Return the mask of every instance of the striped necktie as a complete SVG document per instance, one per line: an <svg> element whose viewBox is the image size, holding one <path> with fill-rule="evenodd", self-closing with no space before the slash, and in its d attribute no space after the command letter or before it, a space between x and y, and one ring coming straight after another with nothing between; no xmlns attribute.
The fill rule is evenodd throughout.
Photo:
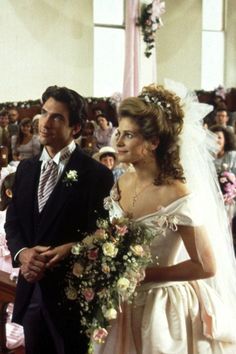
<svg viewBox="0 0 236 354"><path fill-rule="evenodd" d="M58 167L56 163L51 159L50 160L46 162L44 171L41 172L38 189L38 204L39 212L41 212L46 203L56 184L58 175Z"/></svg>

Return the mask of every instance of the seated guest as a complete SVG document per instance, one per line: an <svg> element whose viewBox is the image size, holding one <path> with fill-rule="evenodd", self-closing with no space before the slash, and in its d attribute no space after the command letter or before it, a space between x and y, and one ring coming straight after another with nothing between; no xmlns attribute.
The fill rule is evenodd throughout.
<svg viewBox="0 0 236 354"><path fill-rule="evenodd" d="M18 161L24 159L33 157L39 154L41 148L39 140L37 136L33 135L33 129L32 122L30 118L25 118L23 119L22 119L19 125L19 131L18 135L14 135L12 138L11 143L12 148L13 160Z"/></svg>
<svg viewBox="0 0 236 354"><path fill-rule="evenodd" d="M81 148L84 152L91 156L98 150L97 147L97 141L94 135L94 132L95 128L94 123L90 121L86 121L83 128L82 127L81 135L76 141L76 142Z"/></svg>
<svg viewBox="0 0 236 354"><path fill-rule="evenodd" d="M100 149L99 152L95 153L93 156L96 160L108 167L112 171L114 179L115 183L121 175L125 172L125 168L122 167L124 166L118 165L117 164L117 153L113 148L109 146L105 146Z"/></svg>
<svg viewBox="0 0 236 354"><path fill-rule="evenodd" d="M235 137L234 133L229 130L225 126L221 125L215 125L210 128L211 131L217 135L217 142L219 146L219 149L216 157L214 161L216 168L217 172L218 172L222 171L223 167L223 165L227 165L227 169L236 174L236 144Z"/></svg>
<svg viewBox="0 0 236 354"><path fill-rule="evenodd" d="M115 129L112 124L104 114L100 114L96 116L96 122L98 126L98 127L95 128L94 135L97 141L97 148L99 149L102 147L111 145L111 138L113 133Z"/></svg>
<svg viewBox="0 0 236 354"><path fill-rule="evenodd" d="M11 161L12 157L11 146L11 138L13 134L14 136L14 129L12 129L12 127L9 123L9 118L8 113L6 110L2 110L1 112L0 110L0 146L4 146L7 147L8 151L8 161Z"/></svg>
<svg viewBox="0 0 236 354"><path fill-rule="evenodd" d="M9 166L1 170L0 184L1 182L0 193L1 200L0 205L0 270L9 273L9 278L14 279L18 277L19 268L13 268L12 265L10 253L7 247L5 235L4 227L6 212L7 207L12 197L12 189L14 181L15 173L10 172L15 169ZM17 324L11 322L11 318L13 310L13 305L12 303L8 305L7 312L8 315L6 327L6 334L7 340L6 345L8 349L13 349L18 347L24 345L23 327Z"/></svg>
<svg viewBox="0 0 236 354"><path fill-rule="evenodd" d="M19 123L19 113L17 109L13 107L13 108L8 109L9 123L11 127L12 133L12 135L17 135L19 130L18 121Z"/></svg>

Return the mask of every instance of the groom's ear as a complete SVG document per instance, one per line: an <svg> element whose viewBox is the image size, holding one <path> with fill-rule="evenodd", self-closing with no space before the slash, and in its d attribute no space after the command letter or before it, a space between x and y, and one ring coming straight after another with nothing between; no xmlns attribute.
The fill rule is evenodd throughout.
<svg viewBox="0 0 236 354"><path fill-rule="evenodd" d="M81 125L80 124L76 124L73 128L72 132L73 136L76 136L81 130Z"/></svg>

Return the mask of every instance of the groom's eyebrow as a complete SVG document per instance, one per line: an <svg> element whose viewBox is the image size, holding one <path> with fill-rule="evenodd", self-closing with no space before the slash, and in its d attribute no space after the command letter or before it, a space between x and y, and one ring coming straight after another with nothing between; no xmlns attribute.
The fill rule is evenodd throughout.
<svg viewBox="0 0 236 354"><path fill-rule="evenodd" d="M51 113L44 108L42 106L41 113L42 114L44 114L48 113L52 118L57 117L61 119L64 119L64 116L62 114L54 112L55 113Z"/></svg>

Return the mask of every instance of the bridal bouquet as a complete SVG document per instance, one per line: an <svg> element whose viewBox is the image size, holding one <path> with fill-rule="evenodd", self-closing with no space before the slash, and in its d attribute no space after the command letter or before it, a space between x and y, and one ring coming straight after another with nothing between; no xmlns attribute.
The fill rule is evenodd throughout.
<svg viewBox="0 0 236 354"><path fill-rule="evenodd" d="M234 202L234 200L236 196L236 178L235 174L229 171L228 170L228 166L225 164L223 164L223 170L218 173L218 177L221 190L223 194L225 204L227 205L235 203Z"/></svg>
<svg viewBox="0 0 236 354"><path fill-rule="evenodd" d="M110 325L110 320L116 319L121 307L121 302L126 301L131 302L135 294L136 287L144 277L145 267L152 262L149 247L154 235L146 226L141 223L135 223L126 218L120 218L110 221L103 219L98 220L97 225L98 229L92 234L88 234L81 242L76 244L72 249L72 270L68 275L67 284L65 291L67 298L77 302L80 308L81 324L85 330L90 339L90 350L92 351L92 342L103 343L108 333L107 330Z"/></svg>

